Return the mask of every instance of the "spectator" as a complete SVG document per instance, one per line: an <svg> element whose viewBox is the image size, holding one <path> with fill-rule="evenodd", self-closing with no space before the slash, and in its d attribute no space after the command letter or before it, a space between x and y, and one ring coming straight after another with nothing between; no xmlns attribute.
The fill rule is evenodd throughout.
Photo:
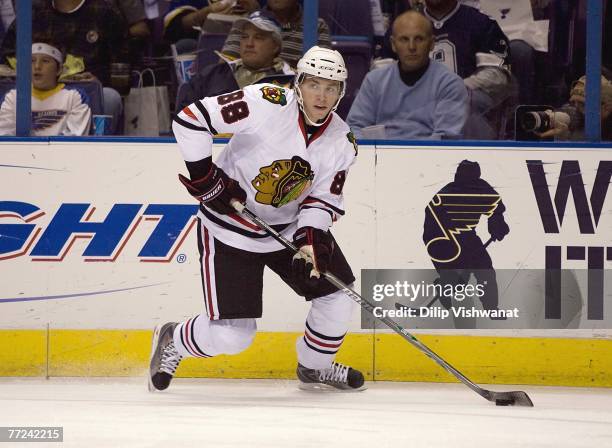
<svg viewBox="0 0 612 448"><path fill-rule="evenodd" d="M368 126L384 126L384 135L378 129L376 137L395 139L424 139L461 138L467 114L468 101L467 92L462 79L441 63L429 60L429 53L433 49L434 41L432 25L428 19L416 11L408 11L397 17L393 24L391 42L393 50L399 57L399 63L394 63L374 70L368 73L347 117L347 121L357 138L368 138Z"/></svg>
<svg viewBox="0 0 612 448"><path fill-rule="evenodd" d="M295 68L303 53L303 11L297 0L268 0L267 5L262 9L269 11L281 25L281 32L283 45L280 57ZM234 26L228 36L222 50L223 54L231 58L239 58L240 35L240 31ZM331 49L331 44L328 26L324 20L320 18L318 20L318 45Z"/></svg>
<svg viewBox="0 0 612 448"><path fill-rule="evenodd" d="M551 128L542 132L534 133L541 139L554 138L557 140L584 140L584 122L586 77L582 76L572 87L568 103L556 111L548 110L545 113L549 115ZM612 141L612 71L604 67L602 71L601 84L601 110L600 114L601 124L601 137L602 141Z"/></svg>
<svg viewBox="0 0 612 448"><path fill-rule="evenodd" d="M113 0L113 5L121 14L128 26L128 35L133 38L146 39L152 34L146 21L147 18L142 0Z"/></svg>
<svg viewBox="0 0 612 448"><path fill-rule="evenodd" d="M142 0L113 0L113 6L120 12L128 27L128 32L127 49L129 56L129 60L133 63L142 59L151 34L149 27L146 20L147 18Z"/></svg>
<svg viewBox="0 0 612 448"><path fill-rule="evenodd" d="M197 44L197 40L200 32L197 28L203 26L209 14L213 13L232 14L241 14L253 12L261 8L257 0L238 0L236 5L232 6L232 0L173 0L169 10L164 19L164 37L168 42L176 44L178 53L186 53L195 51Z"/></svg>
<svg viewBox="0 0 612 448"><path fill-rule="evenodd" d="M0 37L3 37L5 32L13 21L15 20L15 9L13 4L14 0L0 0Z"/></svg>
<svg viewBox="0 0 612 448"><path fill-rule="evenodd" d="M507 4L504 0L459 0L462 4L476 8L496 20L509 40L509 46L512 57L512 70L519 83L519 104L538 104L540 93L536 87L537 77L535 72L539 61L550 66L553 61L548 54L549 29L548 8L552 6L550 0L515 0L511 8L506 8Z"/></svg>
<svg viewBox="0 0 612 448"><path fill-rule="evenodd" d="M471 7L459 4L457 0L426 0L424 13L434 24L435 43L432 59L443 63L464 79L470 98L470 112L464 132L466 138L489 139L498 139L498 133L485 115L500 105L511 94L511 82L510 73L507 67L509 61L508 40L497 23L486 15Z"/></svg>
<svg viewBox="0 0 612 448"><path fill-rule="evenodd" d="M272 78L279 78L286 83L292 81L293 73L288 64L278 57L282 46L280 28L279 24L270 16L261 11L256 11L244 19L239 19L236 23L236 27L241 31L240 46L240 58L231 62L210 65L206 67L181 88L177 102L177 113L186 106L201 98L214 96L240 89L248 85L261 82L272 81Z"/></svg>
<svg viewBox="0 0 612 448"><path fill-rule="evenodd" d="M32 45L32 135L39 136L64 135L87 135L90 127L91 112L82 95L79 91L67 88L63 83L58 83L58 79L63 67L63 56L59 49L48 44L39 42ZM12 89L7 94L0 108L0 135L16 135L16 90Z"/></svg>
<svg viewBox="0 0 612 448"><path fill-rule="evenodd" d="M110 62L128 62L125 47L127 27L119 13L105 0L56 0L32 2L32 28L65 45L67 54L64 80L99 80L104 86L104 114L113 116L112 132L116 130L122 108L121 98L118 92L108 86L110 82ZM15 54L16 42L16 25L13 21L2 43L2 55L9 60Z"/></svg>

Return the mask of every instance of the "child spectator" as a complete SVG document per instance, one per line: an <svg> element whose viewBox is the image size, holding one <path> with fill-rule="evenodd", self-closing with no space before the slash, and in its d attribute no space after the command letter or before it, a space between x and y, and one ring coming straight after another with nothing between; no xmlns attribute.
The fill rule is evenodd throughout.
<svg viewBox="0 0 612 448"><path fill-rule="evenodd" d="M32 135L39 136L64 135L75 135L80 136L88 134L90 127L91 111L80 92L66 87L64 83L58 83L58 79L63 67L63 56L58 48L41 42L32 44ZM0 135L16 135L16 90L14 89L8 92L0 109Z"/></svg>
<svg viewBox="0 0 612 448"><path fill-rule="evenodd" d="M117 10L106 0L38 0L32 2L32 29L46 39L63 44L66 51L65 67L62 79L76 81L93 81L98 80L103 84L104 114L113 116L111 133L114 134L122 109L122 102L119 93L110 86L110 65L114 62L128 63L127 47L127 25ZM9 28L2 43L2 54L10 64L16 53L16 20Z"/></svg>

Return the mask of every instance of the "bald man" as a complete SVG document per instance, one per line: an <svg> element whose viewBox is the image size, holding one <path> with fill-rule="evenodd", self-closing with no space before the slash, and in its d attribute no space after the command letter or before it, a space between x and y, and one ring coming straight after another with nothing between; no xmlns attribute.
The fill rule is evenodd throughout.
<svg viewBox="0 0 612 448"><path fill-rule="evenodd" d="M468 95L462 79L441 63L430 60L429 55L434 46L433 25L423 14L410 10L397 17L393 24L391 40L393 51L397 54L399 61L368 73L350 110L347 121L357 138L382 138L398 140L448 139L461 139L468 110Z"/></svg>

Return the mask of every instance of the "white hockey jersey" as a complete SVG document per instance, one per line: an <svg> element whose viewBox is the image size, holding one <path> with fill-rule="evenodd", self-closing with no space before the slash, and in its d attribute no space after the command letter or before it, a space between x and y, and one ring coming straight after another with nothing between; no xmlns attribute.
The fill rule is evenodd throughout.
<svg viewBox="0 0 612 448"><path fill-rule="evenodd" d="M64 84L60 83L54 89L47 91L39 91L32 88L32 102L31 106L32 120L32 127L31 134L35 136L55 136L59 135L74 136L88 135L90 129L91 111L79 90L71 89L66 89ZM0 109L0 135L16 135L16 90L12 89L7 93Z"/></svg>
<svg viewBox="0 0 612 448"><path fill-rule="evenodd" d="M309 226L327 230L338 217L344 214L342 189L349 169L357 155L357 146L347 124L335 112L309 138L293 90L267 84L255 84L234 92L216 97L204 98L186 107L177 115L173 124L173 130L185 161L194 162L212 155L212 134L232 132L233 136L215 162L247 192L247 207L290 239L298 227ZM228 245L253 252L269 252L282 249L281 245L253 223L239 215L220 215L205 207L201 207L199 215L209 232L216 238Z"/></svg>

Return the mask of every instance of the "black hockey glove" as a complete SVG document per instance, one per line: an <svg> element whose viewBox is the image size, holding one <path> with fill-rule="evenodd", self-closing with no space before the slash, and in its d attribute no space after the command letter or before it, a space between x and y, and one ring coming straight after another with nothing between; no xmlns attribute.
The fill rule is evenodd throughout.
<svg viewBox="0 0 612 448"><path fill-rule="evenodd" d="M246 202L246 192L242 189L237 181L231 178L221 169L212 163L211 169L205 177L192 181L179 173L179 179L191 195L216 212L225 215L237 212L230 204L230 200L235 199L242 203Z"/></svg>
<svg viewBox="0 0 612 448"><path fill-rule="evenodd" d="M292 271L295 278L307 282L307 284L312 284L316 283L320 276L319 272L326 272L330 264L334 248L334 242L330 232L311 227L302 227L297 230L293 237L293 243L301 251L294 255L292 262Z"/></svg>

